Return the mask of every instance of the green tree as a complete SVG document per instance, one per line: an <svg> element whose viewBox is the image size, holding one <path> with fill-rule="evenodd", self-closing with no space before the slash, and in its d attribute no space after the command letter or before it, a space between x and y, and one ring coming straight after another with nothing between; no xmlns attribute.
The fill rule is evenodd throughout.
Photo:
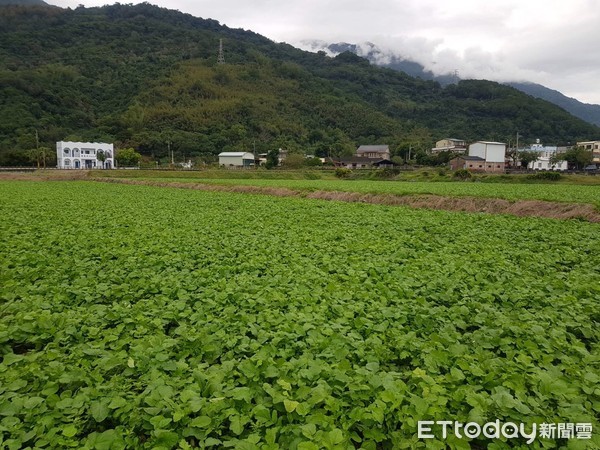
<svg viewBox="0 0 600 450"><path fill-rule="evenodd" d="M284 161L283 160L282 165L287 169L297 169L302 167L305 163L305 156L297 153L291 153L293 154L288 154Z"/></svg>
<svg viewBox="0 0 600 450"><path fill-rule="evenodd" d="M323 164L320 158L316 157L312 157L310 158L305 158L304 163L305 166L310 167L319 167Z"/></svg>
<svg viewBox="0 0 600 450"><path fill-rule="evenodd" d="M540 155L536 152L532 151L523 151L518 154L519 159L521 163L521 167L528 168L529 164L538 160Z"/></svg>
<svg viewBox="0 0 600 450"><path fill-rule="evenodd" d="M141 158L141 154L137 152L132 148L126 148L118 151L116 157L117 160L120 166L135 166L139 164Z"/></svg>
<svg viewBox="0 0 600 450"><path fill-rule="evenodd" d="M97 153L96 157L98 161L99 161L103 164L101 164L102 167L100 168L104 168L104 163L106 160L106 155L104 151L103 150L99 150Z"/></svg>
<svg viewBox="0 0 600 450"><path fill-rule="evenodd" d="M593 155L591 150L587 150L583 147L573 147L565 152L563 155L563 159L569 163L569 167L573 167L578 170L583 169L593 161Z"/></svg>
<svg viewBox="0 0 600 450"><path fill-rule="evenodd" d="M271 169L278 166L279 162L279 149L271 149L267 154L266 161L265 165L267 169Z"/></svg>
<svg viewBox="0 0 600 450"><path fill-rule="evenodd" d="M550 164L554 167L557 164L562 161L564 161L564 154L559 152L555 152L549 159Z"/></svg>
<svg viewBox="0 0 600 450"><path fill-rule="evenodd" d="M42 168L46 169L46 164L50 155L51 150L47 147L38 147L40 148L30 149L27 153L28 157L30 161L36 164L38 169Z"/></svg>

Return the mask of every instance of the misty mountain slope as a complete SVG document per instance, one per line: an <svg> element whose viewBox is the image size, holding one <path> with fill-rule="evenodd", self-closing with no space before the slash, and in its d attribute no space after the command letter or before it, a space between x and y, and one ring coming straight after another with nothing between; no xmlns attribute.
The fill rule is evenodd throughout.
<svg viewBox="0 0 600 450"><path fill-rule="evenodd" d="M399 55L384 51L374 44L370 43L357 44L341 43L328 44L321 41L303 41L303 45L314 50L325 49L335 55L345 51L349 51L367 59L374 64L400 71L412 76L427 80L434 80L443 85L454 83L458 80L457 76L451 74L441 75L436 75L419 63L406 59ZM515 88L527 94L550 102L564 109L576 117L595 125L600 125L600 105L587 104L566 96L558 91L551 89L539 84L526 82L506 82L505 84Z"/></svg>
<svg viewBox="0 0 600 450"><path fill-rule="evenodd" d="M573 98L568 97L558 91L550 89L542 85L531 83L524 83L510 82L506 84L532 96L546 100L559 106L566 110L575 116L595 125L600 125L600 105L583 103Z"/></svg>
<svg viewBox="0 0 600 450"><path fill-rule="evenodd" d="M508 140L516 132L551 143L596 138L600 130L543 101L534 99L512 88L487 81L465 81L444 88L437 82L415 78L395 70L378 67L347 51L333 58L273 42L251 31L229 28L217 22L146 4L116 5L97 8L8 7L0 9L0 122L0 158L35 147L36 131L42 144L50 147L62 139L103 140L140 149L145 154L160 155L169 141L172 148L187 155L214 154L226 150L267 150L274 147L297 148L311 153L350 152L358 144L387 143L395 148L408 147L428 149L435 140L451 135L471 140L480 139ZM223 40L226 65L217 65L218 40Z"/></svg>

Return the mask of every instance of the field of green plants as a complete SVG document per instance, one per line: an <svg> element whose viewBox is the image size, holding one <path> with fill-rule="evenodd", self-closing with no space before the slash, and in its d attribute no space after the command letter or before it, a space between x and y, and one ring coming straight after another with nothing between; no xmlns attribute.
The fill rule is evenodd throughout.
<svg viewBox="0 0 600 450"><path fill-rule="evenodd" d="M600 414L600 224L420 210L398 207L88 182L0 182L0 449L160 449L223 448L275 450L434 448L600 448L597 418ZM594 424L593 440L539 439L529 445L523 440L417 439L417 420L496 421L533 423L585 422Z"/></svg>
<svg viewBox="0 0 600 450"><path fill-rule="evenodd" d="M319 190L399 195L428 194L447 196L466 196L490 198L499 198L509 200L537 200L593 204L600 208L600 185L554 184L545 183L529 184L459 182L387 181L359 180L343 180L243 179L212 179L190 178L188 179L177 179L178 182L192 182L210 184L233 185L246 185L266 187L282 187L301 190ZM162 181L176 181L172 178L166 178Z"/></svg>

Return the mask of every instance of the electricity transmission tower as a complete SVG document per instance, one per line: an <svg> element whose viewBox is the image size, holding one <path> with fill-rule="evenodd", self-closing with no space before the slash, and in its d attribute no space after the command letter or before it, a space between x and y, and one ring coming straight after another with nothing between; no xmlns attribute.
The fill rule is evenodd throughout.
<svg viewBox="0 0 600 450"><path fill-rule="evenodd" d="M221 38L219 41L219 51L217 60L217 64L225 64L225 60L223 50L223 43Z"/></svg>

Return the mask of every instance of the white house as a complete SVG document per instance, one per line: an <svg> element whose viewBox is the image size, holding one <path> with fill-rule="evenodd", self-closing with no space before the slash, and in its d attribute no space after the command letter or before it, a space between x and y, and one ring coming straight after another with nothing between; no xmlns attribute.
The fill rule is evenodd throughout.
<svg viewBox="0 0 600 450"><path fill-rule="evenodd" d="M556 170L563 171L568 169L568 163L565 161L559 161L553 164L550 161L554 155L564 150L564 148L559 149L557 146L545 146L541 144L539 139L537 139L535 144L532 144L526 151L534 152L538 154L538 160L528 163L528 169L537 170Z"/></svg>
<svg viewBox="0 0 600 450"><path fill-rule="evenodd" d="M600 163L600 141L585 141L583 142L577 142L577 146L585 148L587 150L591 150L593 158L592 162L593 164Z"/></svg>
<svg viewBox="0 0 600 450"><path fill-rule="evenodd" d="M255 158L253 154L248 152L223 152L218 155L219 159L219 165L227 167L250 167L255 165Z"/></svg>
<svg viewBox="0 0 600 450"><path fill-rule="evenodd" d="M468 156L476 156L482 158L487 162L504 164L506 155L506 143L483 141L479 141L469 145L469 149Z"/></svg>
<svg viewBox="0 0 600 450"><path fill-rule="evenodd" d="M56 143L57 159L57 169L84 169L103 168L110 169L114 167L114 149L113 144L101 143L61 141Z"/></svg>

